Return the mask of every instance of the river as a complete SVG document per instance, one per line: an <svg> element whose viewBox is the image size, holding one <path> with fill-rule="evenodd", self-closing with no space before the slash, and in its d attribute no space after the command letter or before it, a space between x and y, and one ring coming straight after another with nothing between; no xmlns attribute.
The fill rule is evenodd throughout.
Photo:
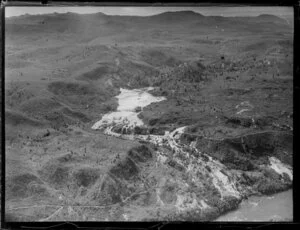
<svg viewBox="0 0 300 230"><path fill-rule="evenodd" d="M143 108L152 103L158 102L167 99L164 97L155 97L148 92L154 88L148 88L128 90L130 89L120 89L121 93L117 96L118 103L117 111L103 115L101 120L95 123L92 128L95 129L104 129L105 134L134 140L135 139L148 141L158 145L167 144L174 152L173 156L177 163L184 165L181 159L184 154L189 162L187 168L187 172L198 184L203 182L195 175L206 170L206 166L210 167L209 175L213 184L220 192L221 196L232 196L239 197L240 195L233 181L229 178L230 174L224 174L225 166L216 160L207 155L207 161L200 158L196 158L187 151L183 147L178 141L181 134L184 133L185 127L180 127L171 132L166 131L164 136L154 135L140 135L134 134L124 135L119 133L115 133L112 129L118 124L127 129L132 129L137 126L144 126L143 121L138 118L138 114L142 111ZM216 221L259 221L282 220L291 220L293 215L293 207L292 190L280 193L271 196L250 197L242 202L237 210L228 213L218 218ZM279 174L286 173L293 181L293 175L291 167L282 163L277 159L271 156L270 163L267 167L270 167ZM157 160L156 164L160 163L164 164L168 158L161 152L157 152ZM199 201L192 202L196 204L202 209L208 207L203 200ZM182 210L180 205L175 205L178 210ZM191 143L190 148L198 152ZM204 152L200 154L206 155Z"/></svg>
<svg viewBox="0 0 300 230"><path fill-rule="evenodd" d="M293 213L293 193L292 189L287 191L275 194L271 196L254 196L250 197L242 202L237 210L228 213L224 215L219 217L216 221L268 221L272 220L277 221L292 221Z"/></svg>

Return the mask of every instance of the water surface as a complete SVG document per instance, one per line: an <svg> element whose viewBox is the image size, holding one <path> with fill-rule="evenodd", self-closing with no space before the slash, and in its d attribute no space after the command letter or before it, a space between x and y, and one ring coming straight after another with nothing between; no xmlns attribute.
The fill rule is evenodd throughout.
<svg viewBox="0 0 300 230"><path fill-rule="evenodd" d="M234 211L228 213L218 218L216 221L293 221L293 193L292 189L287 191L283 192L269 196L260 196L262 197L255 196L251 197L247 200L243 201L238 209Z"/></svg>

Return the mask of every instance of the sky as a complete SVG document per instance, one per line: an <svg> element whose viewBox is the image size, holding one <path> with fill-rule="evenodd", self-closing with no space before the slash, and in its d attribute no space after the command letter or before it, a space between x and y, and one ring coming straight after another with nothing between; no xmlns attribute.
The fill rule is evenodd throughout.
<svg viewBox="0 0 300 230"><path fill-rule="evenodd" d="M59 13L63 13L72 12L82 14L87 14L101 12L108 15L125 15L148 16L153 15L161 13L168 11L174 11L191 10L202 14L206 16L257 16L261 14L272 14L278 16L293 16L293 7L257 7L253 6L247 7L248 6L238 7L217 7L213 6L207 7L135 7L129 6L123 7L119 7L105 6L107 7L89 6L65 7L66 6L55 7L43 6L37 7L5 6L5 16L7 17L18 16L26 14L47 14L56 12Z"/></svg>

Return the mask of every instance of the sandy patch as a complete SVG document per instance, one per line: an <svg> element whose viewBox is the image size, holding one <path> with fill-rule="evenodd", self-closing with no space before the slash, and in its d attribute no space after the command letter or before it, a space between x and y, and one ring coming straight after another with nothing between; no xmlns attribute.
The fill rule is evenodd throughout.
<svg viewBox="0 0 300 230"><path fill-rule="evenodd" d="M161 101L167 99L164 97L156 97L147 92L153 89L153 87L149 87L147 88L130 90L121 88L121 93L116 97L118 100L118 106L116 112L112 112L103 116L101 120L95 123L92 127L92 129L99 129L105 126L118 125L122 125L126 127L131 127L140 126L144 125L143 121L138 118L138 114L142 111L137 112L136 109L139 108L141 109L151 104L152 103Z"/></svg>

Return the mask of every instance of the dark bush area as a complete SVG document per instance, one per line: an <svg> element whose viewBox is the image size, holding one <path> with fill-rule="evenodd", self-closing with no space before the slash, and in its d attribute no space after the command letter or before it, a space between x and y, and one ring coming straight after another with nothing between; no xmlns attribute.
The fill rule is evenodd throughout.
<svg viewBox="0 0 300 230"><path fill-rule="evenodd" d="M100 175L99 174L97 171L98 170L87 168L83 168L85 169L81 169L74 173L74 175L73 175L76 182L77 186L89 187L93 185L96 182Z"/></svg>
<svg viewBox="0 0 300 230"><path fill-rule="evenodd" d="M163 127L151 127L153 128L149 128L149 133L155 135L162 135L162 137L165 133L165 130L167 130Z"/></svg>
<svg viewBox="0 0 300 230"><path fill-rule="evenodd" d="M68 108L63 108L62 111L65 115L70 116L72 118L77 119L83 122L89 122L90 120L85 114L77 111L72 110Z"/></svg>
<svg viewBox="0 0 300 230"><path fill-rule="evenodd" d="M49 83L48 88L48 90L56 95L93 95L95 94L95 90L91 85L79 83L70 82L56 81L57 82L53 82Z"/></svg>
<svg viewBox="0 0 300 230"><path fill-rule="evenodd" d="M121 202L121 194L122 188L120 184L115 180L109 176L108 176L104 178L104 179L100 189L100 192L96 192L94 193L92 198L93 200L97 200L99 204L113 204Z"/></svg>
<svg viewBox="0 0 300 230"><path fill-rule="evenodd" d="M179 171L184 172L182 171L186 171L185 170L184 166L180 165L180 164L173 160L170 160L168 163L168 165L178 170Z"/></svg>
<svg viewBox="0 0 300 230"><path fill-rule="evenodd" d="M245 139L245 144L249 150L252 155L259 156L268 155L274 152L275 146L275 138L274 134L266 132L265 133L253 134L252 134L245 136L244 141Z"/></svg>
<svg viewBox="0 0 300 230"><path fill-rule="evenodd" d="M137 126L135 127L134 128L134 134L141 135L145 135L149 134L149 131L147 127L141 127Z"/></svg>
<svg viewBox="0 0 300 230"><path fill-rule="evenodd" d="M6 124L9 124L13 126L22 125L34 126L38 127L42 127L44 124L41 122L37 120L32 119L20 113L19 113L12 111L5 111L5 120Z"/></svg>
<svg viewBox="0 0 300 230"><path fill-rule="evenodd" d="M140 146L135 147L130 150L129 149L128 156L131 157L134 161L139 162L143 162L143 163L151 159L153 154L152 155L152 151L148 146L144 145L140 145Z"/></svg>
<svg viewBox="0 0 300 230"><path fill-rule="evenodd" d="M270 195L278 192L286 190L289 186L280 182L280 181L275 180L268 178L262 178L256 185L255 183L255 187L257 190L259 192L266 195Z"/></svg>
<svg viewBox="0 0 300 230"><path fill-rule="evenodd" d="M84 73L84 74L78 77L79 80L87 80L94 81L98 80L102 78L107 74L113 71L113 69L108 66L101 66L97 68L92 70L92 71Z"/></svg>
<svg viewBox="0 0 300 230"><path fill-rule="evenodd" d="M238 128L236 127L240 126L248 128L251 127L252 123L252 122L251 118L245 118L233 117L229 117L231 118L226 118L225 124L229 126L229 127Z"/></svg>
<svg viewBox="0 0 300 230"><path fill-rule="evenodd" d="M233 151L228 151L225 155L223 159L222 158L221 163L225 164L228 167L234 169L246 171L250 171L255 169L255 166L249 158L244 156L243 155Z"/></svg>
<svg viewBox="0 0 300 230"><path fill-rule="evenodd" d="M110 173L118 178L122 179L129 180L136 176L139 172L139 170L137 166L133 160L128 157L125 158L125 159L121 161L115 166L114 166L110 169Z"/></svg>
<svg viewBox="0 0 300 230"><path fill-rule="evenodd" d="M42 182L37 176L30 173L23 173L25 174L18 175L11 178L6 182L6 187L7 197L20 198L24 198L31 195L35 191L31 191L29 186L31 183L38 184L42 184Z"/></svg>

